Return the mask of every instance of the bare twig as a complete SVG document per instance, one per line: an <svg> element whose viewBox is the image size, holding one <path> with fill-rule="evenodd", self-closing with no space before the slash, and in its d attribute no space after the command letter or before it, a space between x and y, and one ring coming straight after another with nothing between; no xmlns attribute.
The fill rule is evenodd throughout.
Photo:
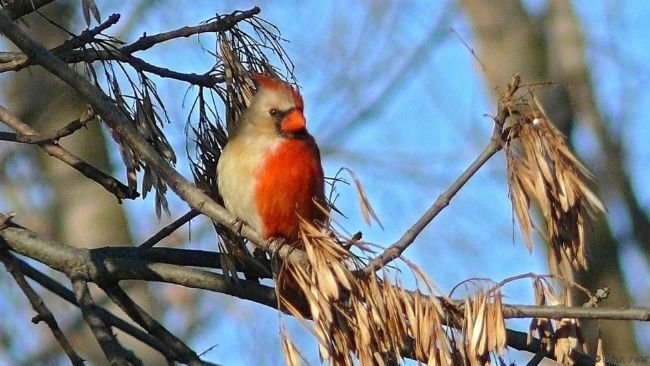
<svg viewBox="0 0 650 366"><path fill-rule="evenodd" d="M448 189L439 196L433 204L417 221L413 226L406 231L400 239L388 247L379 255L372 259L362 271L366 274L373 273L400 256L414 241L417 237L424 229L444 208L448 206L451 200L471 177L497 152L501 149L501 129L499 125L496 125L491 139L488 144L470 166L450 185Z"/></svg>
<svg viewBox="0 0 650 366"><path fill-rule="evenodd" d="M114 283L102 287L106 292L114 303L118 305L127 315L150 333L162 341L175 355L180 361L191 366L208 366L213 364L201 360L196 353L181 340L175 336L162 325L153 318L136 303L116 284Z"/></svg>
<svg viewBox="0 0 650 366"><path fill-rule="evenodd" d="M176 230L200 214L198 211L192 209L185 214L179 218L156 233L148 239L138 246L140 249L151 248L163 239L169 236Z"/></svg>
<svg viewBox="0 0 650 366"><path fill-rule="evenodd" d="M94 305L93 309L95 310L97 314L106 324L121 330L127 334L137 339L163 354L168 359L174 360L174 356L165 345L156 338L144 332L138 328L113 314L103 308ZM28 277L38 283L45 288L73 305L78 306L73 292L50 277L44 274L20 259L14 258L21 271Z"/></svg>
<svg viewBox="0 0 650 366"><path fill-rule="evenodd" d="M197 26L187 27L183 27L175 30L148 36L143 36L135 42L123 47L118 50L125 54L130 54L134 52L148 49L159 43L178 38L185 38L202 33L212 33L225 31L230 29L242 20L250 18L260 13L260 7L255 7L244 11L236 11L227 16L223 16L214 21Z"/></svg>
<svg viewBox="0 0 650 366"><path fill-rule="evenodd" d="M101 318L98 314L91 295L86 281L80 278L73 277L72 281L75 297L78 304L81 309L83 317L102 349L106 357L111 365L143 365L141 361L135 357L132 352L125 349L121 346L110 328Z"/></svg>
<svg viewBox="0 0 650 366"><path fill-rule="evenodd" d="M37 144L46 152L79 171L87 177L101 185L108 191L115 195L119 200L124 199L133 199L138 197L138 193L129 189L129 188L114 178L101 171L77 157L56 143L43 142ZM33 135L40 136L38 132L22 121L5 108L0 105L0 121L11 127L19 133L23 135Z"/></svg>
<svg viewBox="0 0 650 366"><path fill-rule="evenodd" d="M509 115L509 104L513 96L520 87L520 80L519 75L514 75L510 83L499 99L497 108L498 112L493 119L495 124L492 135L488 144L479 155L465 171L452 183L448 189L439 196L433 204L418 220L413 226L406 231L400 239L385 249L382 253L371 260L359 274L364 274L368 275L376 271L400 256L406 248L412 244L417 237L424 229L443 209L449 205L450 201L471 177L497 152L502 149L503 143L503 129L506 119Z"/></svg>
<svg viewBox="0 0 650 366"><path fill-rule="evenodd" d="M631 320L644 321L650 321L650 308L610 308L600 307L601 308L590 307L543 306L516 305L503 304L503 314L504 318L533 318L560 319L568 318L585 319Z"/></svg>
<svg viewBox="0 0 650 366"><path fill-rule="evenodd" d="M134 52L146 50L157 44L178 38L184 38L203 33L221 32L231 28L241 21L257 15L261 10L257 7L244 11L237 11L202 25L190 27L184 27L170 31L153 35L140 37L137 41L114 50L97 50L93 49L75 50L84 44L92 42L95 36L119 20L119 14L113 14L103 23L91 30L86 31L59 46L52 49L51 51L68 63L103 61L113 60L127 63L137 70L152 73L162 77L184 81L194 85L209 87L213 87L218 83L223 82L222 78L209 74L181 73L154 65L132 55ZM25 67L33 65L34 61L30 59L24 54L20 55L16 54L13 60L5 65L0 65L0 72L11 71L17 71Z"/></svg>
<svg viewBox="0 0 650 366"><path fill-rule="evenodd" d="M18 134L14 133L0 132L0 140L10 141L14 142L30 144L40 144L48 142L56 143L61 138L68 136L83 127L89 122L95 120L95 115L91 109L86 110L80 117L72 121L65 126L51 133L39 135L27 134Z"/></svg>
<svg viewBox="0 0 650 366"><path fill-rule="evenodd" d="M107 18L108 19L92 29L85 30L79 35L67 40L60 45L50 50L55 54L59 55L72 50L83 46L94 41L96 36L118 22L120 18L120 14L113 14ZM0 60L4 64L0 64L0 72L13 71L18 71L33 64L33 62L24 53L8 52L4 52Z"/></svg>
<svg viewBox="0 0 650 366"><path fill-rule="evenodd" d="M22 272L16 262L14 257L3 246L2 240L0 240L0 258L8 272L12 275L17 284L23 292L38 315L33 318L32 322L36 324L43 320L47 324L55 338L71 361L72 365L79 366L84 365L84 361L76 352L60 328L53 314L45 304L43 300L29 284L26 280Z"/></svg>

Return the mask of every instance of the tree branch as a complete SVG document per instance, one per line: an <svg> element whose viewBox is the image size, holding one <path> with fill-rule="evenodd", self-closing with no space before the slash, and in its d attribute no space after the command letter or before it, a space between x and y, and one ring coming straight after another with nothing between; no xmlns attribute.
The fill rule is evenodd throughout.
<svg viewBox="0 0 650 366"><path fill-rule="evenodd" d="M65 149L56 143L50 142L41 142L37 144L47 153L72 167L87 177L101 185L108 191L115 195L119 200L124 199L133 199L139 196L136 191L131 191L128 187L117 180L82 160ZM35 130L15 116L0 104L0 121L17 131L22 135L33 135L35 140L42 139L41 135Z"/></svg>
<svg viewBox="0 0 650 366"><path fill-rule="evenodd" d="M118 22L120 18L120 14L113 14L107 18L107 20L92 29L84 30L81 34L63 42L62 44L50 50L55 54L60 55L95 41L95 37L102 32ZM0 54L0 62L5 63L0 65L0 73L10 71L17 71L30 66L34 64L25 53L15 52L4 52Z"/></svg>
<svg viewBox="0 0 650 366"><path fill-rule="evenodd" d="M239 22L257 15L261 10L257 7L244 11L237 11L202 25L190 27L184 27L174 30L149 36L143 36L131 44L112 50L98 50L94 49L74 50L84 44L92 42L95 36L115 23L119 20L119 14L113 14L105 22L91 30L87 30L50 51L67 63L106 61L113 60L128 63L135 69L142 72L148 72L163 77L186 82L191 84L210 88L223 81L224 79L208 73L202 75L193 73L181 73L151 64L131 54L136 52L146 50L157 44L178 38L184 38L203 33L221 32L232 28ZM36 63L24 53L20 54L13 53L12 58L6 65L0 65L0 72L16 71Z"/></svg>
<svg viewBox="0 0 650 366"><path fill-rule="evenodd" d="M73 277L72 280L76 301L81 309L83 317L102 349L107 359L111 365L134 365L143 366L142 362L133 355L133 353L125 349L120 345L112 331L101 318L98 314L88 287L86 281L78 277Z"/></svg>
<svg viewBox="0 0 650 366"><path fill-rule="evenodd" d="M86 110L80 117L72 121L63 127L51 133L39 135L37 134L23 134L0 132L0 140L30 144L40 144L49 142L53 143L57 143L59 139L70 135L83 127L85 127L88 122L95 120L95 115L91 109Z"/></svg>
<svg viewBox="0 0 650 366"><path fill-rule="evenodd" d="M489 143L480 154L460 176L451 184L447 190L440 195L432 205L417 221L412 227L407 230L399 240L392 244L381 253L370 261L362 271L367 274L371 274L380 269L398 257L414 242L417 237L440 212L449 205L450 201L473 175L497 152L501 149L501 129L499 125L495 125L494 131Z"/></svg>
<svg viewBox="0 0 650 366"><path fill-rule="evenodd" d="M472 176L497 152L502 149L502 140L503 129L506 119L509 115L508 105L516 91L519 89L520 81L519 75L514 75L510 83L499 99L497 106L497 115L493 118L494 124L492 135L488 144L474 161L470 165L451 185L448 189L439 196L433 204L418 220L413 226L406 231L400 239L388 247L379 255L374 258L360 271L356 274L364 274L368 275L373 273L400 256L414 241L417 237L424 229L442 210L448 206L451 200Z"/></svg>
<svg viewBox="0 0 650 366"><path fill-rule="evenodd" d="M136 327L101 307L94 305L94 309L97 314L106 324L119 329L144 343L163 354L167 359L174 360L174 356L164 344L159 340ZM20 269L26 276L35 281L45 288L73 305L78 306L73 292L50 277L44 274L18 258L14 258Z"/></svg>
<svg viewBox="0 0 650 366"><path fill-rule="evenodd" d="M76 352L60 328L53 314L45 304L43 300L29 284L26 280L15 259L4 247L4 241L0 239L0 261L2 261L6 269L12 276L19 287L28 299L33 309L39 314L31 320L35 324L44 321L50 329L55 338L74 366L84 366L84 361Z"/></svg>
<svg viewBox="0 0 650 366"><path fill-rule="evenodd" d="M175 261L179 257L188 266L209 266L215 268L220 263L215 256L206 262L196 251L166 248L152 248L144 251L138 248L128 247L111 247L95 249L81 249L40 237L29 230L10 223L8 227L0 231L0 238L4 239L11 250L39 261L57 270L70 275L76 274L80 279L96 282L100 284L115 283L122 280L139 280L163 282L228 294L276 309L278 304L274 288L241 279L234 281L230 277L198 269L163 263L154 263L150 257L147 261L147 253L156 253L157 260ZM504 318L525 318L540 317L557 319L571 317L582 318L650 320L650 309L639 308L631 309L544 307L505 304L503 308ZM536 353L542 346L538 340L528 344L526 338L526 333L508 330L508 346L520 350L524 350ZM578 365L594 365L594 359L590 356L577 353L576 358L586 360ZM30 272L24 271L28 276L33 277ZM224 254L212 253L213 256ZM187 255L180 254L189 251ZM195 261L190 261L193 256Z"/></svg>
<svg viewBox="0 0 650 366"><path fill-rule="evenodd" d="M138 246L140 249L144 249L152 247L162 240L170 235L176 230L200 214L195 210L191 210L173 222L156 233L148 239Z"/></svg>

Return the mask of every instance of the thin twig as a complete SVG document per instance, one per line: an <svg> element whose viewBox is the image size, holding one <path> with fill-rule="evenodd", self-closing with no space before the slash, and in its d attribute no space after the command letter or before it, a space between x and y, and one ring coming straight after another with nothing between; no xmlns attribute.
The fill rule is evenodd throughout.
<svg viewBox="0 0 650 366"><path fill-rule="evenodd" d="M0 132L0 140L30 144L55 143L62 138L72 134L83 127L89 122L95 120L95 115L91 109L86 110L80 117L72 121L63 127L51 133L38 135L26 134L28 135L14 133Z"/></svg>
<svg viewBox="0 0 650 366"><path fill-rule="evenodd" d="M201 360L196 353L181 340L166 329L163 325L158 322L136 303L116 284L113 283L102 287L114 303L118 305L129 317L168 346L180 361L191 366L208 366L213 364Z"/></svg>
<svg viewBox="0 0 650 366"><path fill-rule="evenodd" d="M103 308L93 305L93 308L97 314L105 323L122 331L156 350L169 359L174 359L172 354L166 346L156 338L144 332L130 323L120 318ZM65 300L74 306L78 306L74 293L70 290L52 278L36 269L27 263L17 258L14 258L21 271L28 277L38 283L46 289Z"/></svg>
<svg viewBox="0 0 650 366"><path fill-rule="evenodd" d="M192 209L182 216L177 219L173 222L162 229L138 246L140 249L151 248L163 239L169 236L176 230L200 214L198 211Z"/></svg>
<svg viewBox="0 0 650 366"><path fill-rule="evenodd" d="M224 79L208 74L181 73L153 65L131 54L148 49L157 44L178 38L184 38L203 33L221 32L231 28L241 21L257 15L261 10L257 7L244 11L237 11L213 21L199 26L185 27L162 33L140 37L137 41L114 50L97 50L93 49L81 50L73 50L94 40L94 36L114 24L120 19L118 14L111 15L108 20L91 30L88 30L56 47L50 51L69 63L104 61L114 60L128 63L137 70L152 73L162 77L184 81L194 85L209 87L213 87ZM5 65L0 65L0 72L17 71L35 63L24 53Z"/></svg>
<svg viewBox="0 0 650 366"><path fill-rule="evenodd" d="M448 189L439 196L433 204L418 220L413 226L406 231L400 239L388 247L379 255L374 258L361 270L356 273L358 275L369 275L382 268L387 264L400 256L406 248L412 244L417 237L424 229L443 209L449 205L450 201L464 185L495 153L502 149L503 139L503 127L509 115L509 105L514 95L520 86L520 77L516 73L499 99L497 106L498 111L497 115L493 118L494 122L493 132L487 145L479 155L461 175L452 183Z"/></svg>
<svg viewBox="0 0 650 366"><path fill-rule="evenodd" d="M414 242L417 237L426 227L444 208L448 206L451 200L472 176L497 152L501 149L501 127L495 126L494 132L488 144L474 161L470 165L449 187L446 191L441 194L427 211L419 218L415 224L404 233L402 237L383 251L382 253L371 260L362 271L364 274L370 274L380 269L398 257Z"/></svg>
<svg viewBox="0 0 650 366"><path fill-rule="evenodd" d="M113 14L106 18L108 19L92 29L84 30L81 34L65 41L60 45L51 49L51 51L57 55L72 51L74 49L78 48L95 41L95 37L102 32L118 22L120 18L120 14ZM33 64L33 61L23 53L11 52L4 52L0 62L5 63L0 65L0 73L8 71L18 71Z"/></svg>
<svg viewBox="0 0 650 366"><path fill-rule="evenodd" d="M42 149L50 155L55 157L77 170L87 177L101 185L108 191L115 195L119 200L124 199L136 199L139 195L136 191L131 189L117 180L82 160L68 151L56 143L43 142L38 144ZM5 108L0 105L0 121L1 121L23 135L33 135L40 136L38 132L22 121Z"/></svg>
<svg viewBox="0 0 650 366"><path fill-rule="evenodd" d="M142 51L150 48L159 43L178 38L185 38L202 33L212 33L225 31L232 28L241 21L255 16L261 12L260 7L255 7L244 11L236 11L226 16L220 17L214 21L197 26L185 27L170 31L153 35L145 36L141 37L136 41L119 49L123 54L130 54L137 51Z"/></svg>
<svg viewBox="0 0 650 366"><path fill-rule="evenodd" d="M136 365L143 366L143 362L136 358L134 354L121 346L110 328L98 314L91 295L86 281L80 278L73 277L72 281L75 297L78 304L81 309L83 317L99 344L107 359L111 365Z"/></svg>
<svg viewBox="0 0 650 366"><path fill-rule="evenodd" d="M33 318L32 322L36 324L41 321L45 322L50 329L55 338L74 366L84 366L84 361L77 353L72 346L59 326L54 316L42 299L30 285L26 280L24 276L16 262L14 257L3 246L2 240L0 240L0 259L9 273L11 274L19 287L23 292L38 315Z"/></svg>

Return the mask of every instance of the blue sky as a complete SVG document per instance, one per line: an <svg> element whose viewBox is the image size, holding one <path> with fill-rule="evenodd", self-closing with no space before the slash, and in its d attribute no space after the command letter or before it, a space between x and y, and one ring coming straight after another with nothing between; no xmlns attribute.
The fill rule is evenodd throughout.
<svg viewBox="0 0 650 366"><path fill-rule="evenodd" d="M469 24L454 3L419 1L387 2L311 2L261 2L262 17L281 28L304 97L309 128L322 145L326 175L333 175L342 165L357 172L386 230L365 226L360 216L353 188L340 186L339 208L350 218L340 220L350 232L363 230L365 240L385 246L397 239L474 158L488 141L492 121L483 115L495 112L475 61L450 28L476 48ZM443 293L469 277L487 277L497 280L525 272L547 273L544 249L537 245L529 255L513 222L505 180L503 156L497 155L482 169L408 250L405 256L422 267ZM614 123L628 149L629 170L641 201L646 209L650 202L648 159L650 96L648 88L650 2L577 1L576 5L588 42L588 63L592 65L595 88L604 114ZM211 313L190 343L199 351L218 343L205 357L227 365L279 363L278 315L262 307L216 294L204 294L201 307ZM130 23L130 12L124 12L120 27L128 26L130 42L145 31L150 34L200 22L215 13L250 8L258 2L244 1L223 1L167 2L159 3ZM192 39L175 40L140 55L151 62L175 70L202 73L214 62ZM185 86L165 79L157 87L168 104L172 124L167 128L180 159L179 168L189 177L184 155L183 124L187 116L189 103L182 104ZM154 221L152 198L125 204L135 222L131 231L140 241L173 218ZM647 265L638 259L633 246L628 244L622 253L635 288L648 294L650 277L633 275L647 272ZM530 281L510 285L505 292L509 303L531 303ZM208 230L201 230L202 220L195 222L190 247L208 248L213 244ZM593 150L589 132L580 128L575 143L583 153ZM312 339L299 342L311 360L317 359ZM104 17L114 11L115 2L96 1ZM183 214L187 206L172 198L173 217ZM166 319L173 326L184 320L181 308ZM309 336L290 320L284 318L298 338ZM532 13L544 7L544 1L525 1ZM526 321L512 321L507 326L525 331ZM640 332L642 345L650 347L647 328ZM213 47L212 37L201 37L205 47ZM620 213L614 202L608 202L612 216ZM621 239L628 235L620 226L614 230ZM264 353L250 351L264 342ZM376 101L369 113L361 113L372 101ZM615 216L612 222L624 222L625 216ZM0 209L10 211L0 199Z"/></svg>

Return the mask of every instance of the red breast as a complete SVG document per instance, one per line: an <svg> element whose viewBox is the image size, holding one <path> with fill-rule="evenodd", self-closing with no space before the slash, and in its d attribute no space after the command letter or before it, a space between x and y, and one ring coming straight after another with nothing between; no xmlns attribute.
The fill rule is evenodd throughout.
<svg viewBox="0 0 650 366"><path fill-rule="evenodd" d="M265 238L276 237L284 237L292 244L298 241L299 237L300 218L312 223L323 218L322 210L318 208L315 201L324 204L324 181L318 148L310 134L297 139L288 138L278 144L274 152L265 159L258 173L255 188L255 201L262 224L262 234Z"/></svg>

